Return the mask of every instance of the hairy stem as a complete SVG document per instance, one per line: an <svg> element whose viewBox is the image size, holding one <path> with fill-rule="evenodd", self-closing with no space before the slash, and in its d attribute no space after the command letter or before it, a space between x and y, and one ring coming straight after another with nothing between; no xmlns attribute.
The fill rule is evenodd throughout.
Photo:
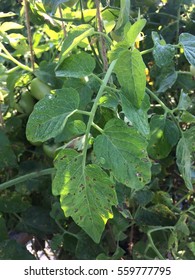
<svg viewBox="0 0 195 280"><path fill-rule="evenodd" d="M10 54L8 50L4 47L4 46L0 41L0 49L2 49L3 50L5 54L1 53L0 52L0 56L11 61L17 65L24 70L29 72L33 72L33 69L21 63Z"/></svg>
<svg viewBox="0 0 195 280"><path fill-rule="evenodd" d="M93 122L98 105L100 99L109 80L116 62L116 60L114 60L110 65L105 76L103 80L100 88L97 95L92 108L88 122L86 131L86 135L85 140L83 152L83 169L84 169L86 162L86 157L88 144L90 132L91 127L93 124Z"/></svg>
<svg viewBox="0 0 195 280"><path fill-rule="evenodd" d="M47 168L49 169L45 169L40 171L36 171L19 177L13 179L4 183L0 184L0 191L4 190L14 185L18 184L27 180L40 177L40 176L49 175L53 174L55 172L55 168Z"/></svg>

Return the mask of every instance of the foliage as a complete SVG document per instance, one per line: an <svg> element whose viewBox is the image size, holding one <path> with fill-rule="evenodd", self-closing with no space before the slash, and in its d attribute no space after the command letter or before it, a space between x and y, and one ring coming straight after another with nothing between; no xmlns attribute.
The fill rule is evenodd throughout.
<svg viewBox="0 0 195 280"><path fill-rule="evenodd" d="M18 4L14 1L5 1L0 17L0 234L0 259L36 259L38 254L30 255L25 246L30 239L36 251L44 248L44 241L48 241L56 259L195 259L195 202L194 198L195 182L195 128L195 78L192 70L195 66L195 36L194 29L195 8L194 1L155 0L149 1L128 0L94 1L42 1L26 0Z"/></svg>

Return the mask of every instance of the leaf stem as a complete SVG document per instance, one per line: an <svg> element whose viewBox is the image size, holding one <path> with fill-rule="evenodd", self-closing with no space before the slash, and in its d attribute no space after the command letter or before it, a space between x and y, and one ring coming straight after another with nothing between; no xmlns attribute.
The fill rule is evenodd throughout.
<svg viewBox="0 0 195 280"><path fill-rule="evenodd" d="M114 60L110 65L103 80L97 95L96 97L92 108L91 111L87 126L86 130L86 134L83 152L83 160L82 164L83 166L83 170L84 170L86 162L86 158L88 143L90 132L91 126L92 126L96 111L98 106L99 100L103 94L105 88L109 80L112 73L114 67L116 63L116 60Z"/></svg>
<svg viewBox="0 0 195 280"><path fill-rule="evenodd" d="M0 52L0 56L5 58L6 59L10 60L21 68L25 70L25 71L32 72L33 72L33 69L21 63L10 54L8 50L4 47L4 46L0 41L0 49L2 49L3 50L5 54L1 53Z"/></svg>
<svg viewBox="0 0 195 280"><path fill-rule="evenodd" d="M146 55L144 54L151 53L153 50L153 48L151 48L140 52L141 55Z"/></svg>
<svg viewBox="0 0 195 280"><path fill-rule="evenodd" d="M93 122L92 125L93 127L97 129L100 133L103 133L103 129L101 129L98 125Z"/></svg>
<svg viewBox="0 0 195 280"><path fill-rule="evenodd" d="M12 186L23 182L27 180L40 177L40 176L49 175L53 174L55 172L55 168L47 168L49 169L45 169L40 171L36 171L19 177L13 179L4 183L0 184L0 191L4 190Z"/></svg>

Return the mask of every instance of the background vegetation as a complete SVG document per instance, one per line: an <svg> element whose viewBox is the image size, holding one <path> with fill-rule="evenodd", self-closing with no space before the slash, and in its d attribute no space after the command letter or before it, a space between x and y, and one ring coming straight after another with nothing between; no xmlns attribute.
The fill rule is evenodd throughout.
<svg viewBox="0 0 195 280"><path fill-rule="evenodd" d="M11 1L2 0L0 18L0 235L0 259L40 259L38 251L42 250L47 258L66 259L195 259L195 203L194 194L195 172L194 166L195 146L195 6L194 0L125 0L95 1L73 0ZM31 253L25 248L29 241L32 247ZM50 251L46 248L46 240Z"/></svg>

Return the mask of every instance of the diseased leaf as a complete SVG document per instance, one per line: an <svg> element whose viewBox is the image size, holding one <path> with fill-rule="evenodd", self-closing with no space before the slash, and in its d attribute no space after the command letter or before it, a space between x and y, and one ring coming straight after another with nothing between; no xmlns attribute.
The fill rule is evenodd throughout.
<svg viewBox="0 0 195 280"><path fill-rule="evenodd" d="M165 43L164 40L160 40L159 36L157 32L152 32L152 37L154 44L153 55L157 66L159 67L163 67L169 65L173 62L172 61L175 55L175 49L172 45L168 44Z"/></svg>
<svg viewBox="0 0 195 280"><path fill-rule="evenodd" d="M59 77L64 77L81 78L90 75L93 71L95 67L95 61L92 56L86 53L82 52L74 55L72 55L67 58L61 63L56 72L56 76Z"/></svg>
<svg viewBox="0 0 195 280"><path fill-rule="evenodd" d="M136 49L132 50L134 51L128 51L128 50L123 52L118 59L115 66L114 71L116 74L119 82L122 88L122 89L125 93L126 98L137 108L140 108L145 94L146 81L145 68L146 68L141 56L140 52Z"/></svg>
<svg viewBox="0 0 195 280"><path fill-rule="evenodd" d="M167 119L162 115L156 115L152 117L150 124L151 131L151 135L150 140L148 146L148 152L151 157L155 159L161 159L167 157L170 152L171 152L172 148L172 147L176 145L179 138L179 131L177 127L171 120Z"/></svg>
<svg viewBox="0 0 195 280"><path fill-rule="evenodd" d="M146 150L147 143L144 137L142 137L136 129L132 127L128 127L122 120L117 119L113 119L108 121L104 129L103 134L97 137L94 142L94 152L97 160L102 167L106 169L111 171L116 179L118 181L133 189L138 189L142 188L149 182L150 178L150 170L151 164L148 158Z"/></svg>
<svg viewBox="0 0 195 280"><path fill-rule="evenodd" d="M48 95L46 96L38 102L36 104L32 113L29 118L27 125L26 134L29 141L35 142L39 141L43 142L56 136L60 134L65 126L68 119L75 111L79 105L79 97L78 93L75 89L71 88L56 90L56 94L52 95Z"/></svg>
<svg viewBox="0 0 195 280"><path fill-rule="evenodd" d="M149 136L150 132L150 127L149 127L147 111L149 110L150 106L150 104L148 96L146 94L145 96L140 109L138 109L132 105L130 101L125 97L125 94L121 95L122 108L125 115L128 120L129 122L130 120L131 125L135 127L143 136L147 138Z"/></svg>
<svg viewBox="0 0 195 280"><path fill-rule="evenodd" d="M191 34L187 33L181 33L179 37L179 42L182 46L184 50L184 54L186 58L190 64L195 65L195 36Z"/></svg>
<svg viewBox="0 0 195 280"><path fill-rule="evenodd" d="M55 165L57 170L55 178L54 178L52 190L54 195L60 195L61 206L66 217L71 216L75 222L77 224L97 243L99 242L107 220L113 217L112 211L111 207L117 204L117 200L115 190L108 176L99 166L92 164L83 167L83 155L73 150L62 150L58 155L55 161Z"/></svg>
<svg viewBox="0 0 195 280"><path fill-rule="evenodd" d="M192 128L185 132L184 131L182 137L180 140L177 146L176 153L177 161L177 165L181 173L186 186L189 190L193 190L192 178L192 174L193 158L193 153L195 150L195 127L192 127Z"/></svg>

